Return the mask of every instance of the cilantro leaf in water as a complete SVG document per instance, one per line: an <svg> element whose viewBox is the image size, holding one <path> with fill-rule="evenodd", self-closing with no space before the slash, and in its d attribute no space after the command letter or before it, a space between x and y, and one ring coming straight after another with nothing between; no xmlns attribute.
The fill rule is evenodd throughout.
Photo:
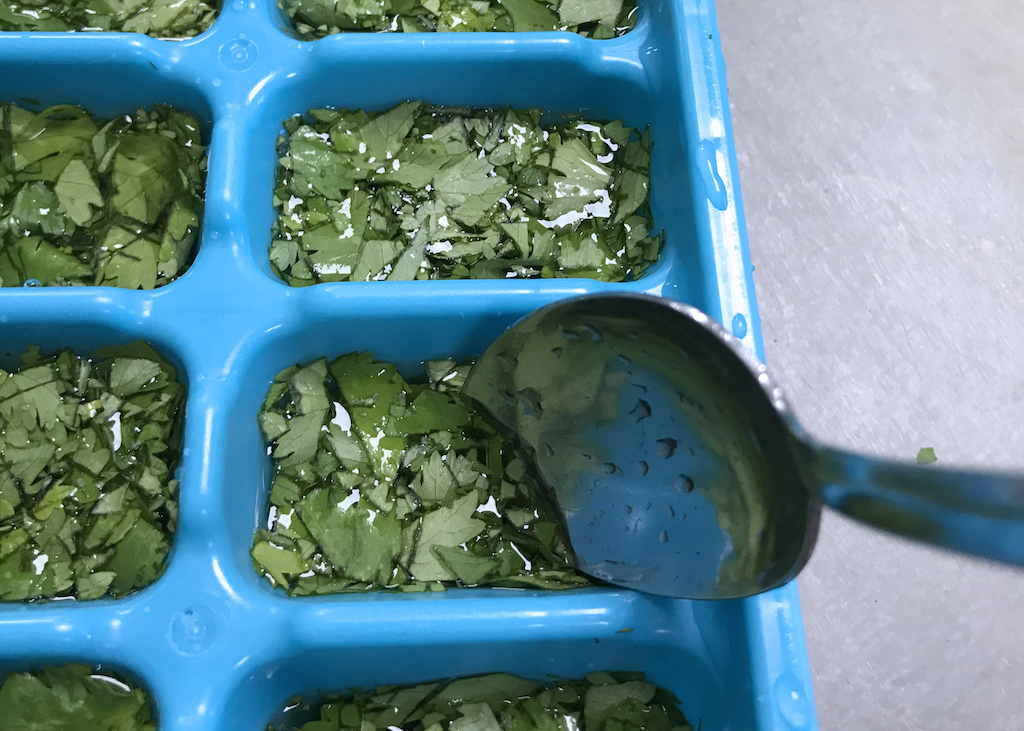
<svg viewBox="0 0 1024 731"><path fill-rule="evenodd" d="M377 114L345 110L311 110L307 119L296 117L285 122L275 203L280 209L269 256L274 270L291 285L301 286L324 282L470 278L590 277L610 282L638 278L661 252L662 235L650 235L650 136L616 122L601 125L583 121L541 126L539 111L444 109L412 101Z"/></svg>
<svg viewBox="0 0 1024 731"><path fill-rule="evenodd" d="M634 27L637 8L634 0L363 0L357 2L338 2L334 0L281 0L281 5L292 19L298 34L303 40L314 40L336 33L348 31L436 32L485 31L568 31L596 39L606 39L624 34Z"/></svg>
<svg viewBox="0 0 1024 731"><path fill-rule="evenodd" d="M327 695L314 707L301 702L288 709L281 725L270 724L267 730L330 731L355 728L369 731L555 731L693 731L679 707L679 701L670 691L645 682L643 673L602 673L591 673L585 680L563 680L547 685L505 674L493 674L405 687L380 687L373 691L357 691L347 696Z"/></svg>
<svg viewBox="0 0 1024 731"><path fill-rule="evenodd" d="M21 672L8 674L0 687L0 731L58 731L65 728L80 731L155 731L156 726L146 693L127 684L117 677L99 673L84 665L71 664L61 667L51 667L37 673Z"/></svg>
<svg viewBox="0 0 1024 731"><path fill-rule="evenodd" d="M575 561L553 502L531 475L515 444L459 393L469 369L452 361L427 362L427 384L408 384L394 365L375 361L371 353L352 353L328 362L324 359L283 371L272 385L259 418L275 464L268 527L255 532L252 556L256 569L294 595L306 595L385 588L413 589L484 585L562 589L589 585L590 580L575 572Z"/></svg>
<svg viewBox="0 0 1024 731"><path fill-rule="evenodd" d="M45 357L30 349L22 368L9 372L0 369L0 602L71 596L81 599L123 595L152 583L162 572L177 518L177 482L172 476L180 455L182 386L176 381L176 371L147 346L108 349L98 361L81 358L69 350Z"/></svg>
<svg viewBox="0 0 1024 731"><path fill-rule="evenodd" d="M196 36L211 27L217 13L217 4L206 0L0 0L0 31L28 32L33 31L55 32L76 31L112 31L135 32L162 38L182 38Z"/></svg>
<svg viewBox="0 0 1024 731"><path fill-rule="evenodd" d="M160 106L109 121L91 118L81 107L57 106L35 114L12 104L0 104L0 286L20 286L32 278L44 285L105 285L144 290L167 284L188 267L199 233L206 162L198 121L189 114Z"/></svg>

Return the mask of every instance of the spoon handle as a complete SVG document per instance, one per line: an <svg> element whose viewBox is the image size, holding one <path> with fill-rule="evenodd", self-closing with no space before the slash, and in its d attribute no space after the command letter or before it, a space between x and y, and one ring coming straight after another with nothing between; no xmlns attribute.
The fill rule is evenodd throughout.
<svg viewBox="0 0 1024 731"><path fill-rule="evenodd" d="M894 533L945 548L1024 567L1024 474L975 471L878 459L805 443L802 450L806 464L825 504L858 520Z"/></svg>

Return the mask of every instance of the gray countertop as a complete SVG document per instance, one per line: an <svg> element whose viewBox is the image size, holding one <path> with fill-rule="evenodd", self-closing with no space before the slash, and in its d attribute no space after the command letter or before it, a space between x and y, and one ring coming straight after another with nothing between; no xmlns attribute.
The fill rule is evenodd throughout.
<svg viewBox="0 0 1024 731"><path fill-rule="evenodd" d="M718 11L767 361L788 391L797 413L811 432L839 446L912 459L920 447L933 446L942 463L1024 468L1024 3L1012 0L718 0ZM821 729L1024 730L1024 573L902 542L828 513L815 556L799 581Z"/></svg>

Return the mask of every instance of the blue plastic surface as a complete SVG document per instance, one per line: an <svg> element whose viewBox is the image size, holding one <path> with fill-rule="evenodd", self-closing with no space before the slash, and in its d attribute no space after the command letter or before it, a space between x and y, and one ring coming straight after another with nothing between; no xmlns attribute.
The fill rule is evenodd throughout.
<svg viewBox="0 0 1024 731"><path fill-rule="evenodd" d="M617 40L595 41L568 34L348 34L305 44L290 37L274 0L227 0L213 29L195 39L175 43L126 34L0 34L0 99L39 106L73 102L107 117L159 101L190 110L204 121L210 146L204 229L196 260L184 277L151 293L97 287L0 289L0 365L11 367L26 344L81 351L140 338L151 342L179 367L188 387L178 529L165 573L153 586L121 600L0 605L0 673L76 660L126 672L151 691L163 730L260 731L290 695L499 671L534 677L577 676L595 670L641 670L677 694L687 715L705 731L817 729L795 585L747 600L717 603L672 601L609 588L557 593L472 589L426 594L287 598L254 573L248 555L254 528L265 517L269 464L255 416L274 374L291 363L366 348L415 376L424 358L476 355L511 321L558 297L607 289L643 291L678 298L708 311L760 353L759 333L714 10L711 0L656 0L643 4L636 30ZM272 275L268 262L277 135L286 116L324 105L383 109L405 98L446 104L533 106L650 126L653 140L652 209L667 238L663 258L637 283L605 284L582 280L343 283L292 290Z"/></svg>

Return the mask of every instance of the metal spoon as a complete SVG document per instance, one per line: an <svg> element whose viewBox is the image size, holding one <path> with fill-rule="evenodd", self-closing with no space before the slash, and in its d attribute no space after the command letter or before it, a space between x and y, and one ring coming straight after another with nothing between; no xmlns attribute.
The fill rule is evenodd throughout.
<svg viewBox="0 0 1024 731"><path fill-rule="evenodd" d="M730 334L700 310L663 298L629 294L583 296L545 306L513 325L486 350L471 371L463 390L532 449L540 476L554 491L583 571L608 582L654 594L693 599L716 599L748 596L780 586L797 575L811 556L823 504L883 529L935 545L1024 566L1024 476L943 468L883 460L822 446L804 432L763 364Z"/></svg>

